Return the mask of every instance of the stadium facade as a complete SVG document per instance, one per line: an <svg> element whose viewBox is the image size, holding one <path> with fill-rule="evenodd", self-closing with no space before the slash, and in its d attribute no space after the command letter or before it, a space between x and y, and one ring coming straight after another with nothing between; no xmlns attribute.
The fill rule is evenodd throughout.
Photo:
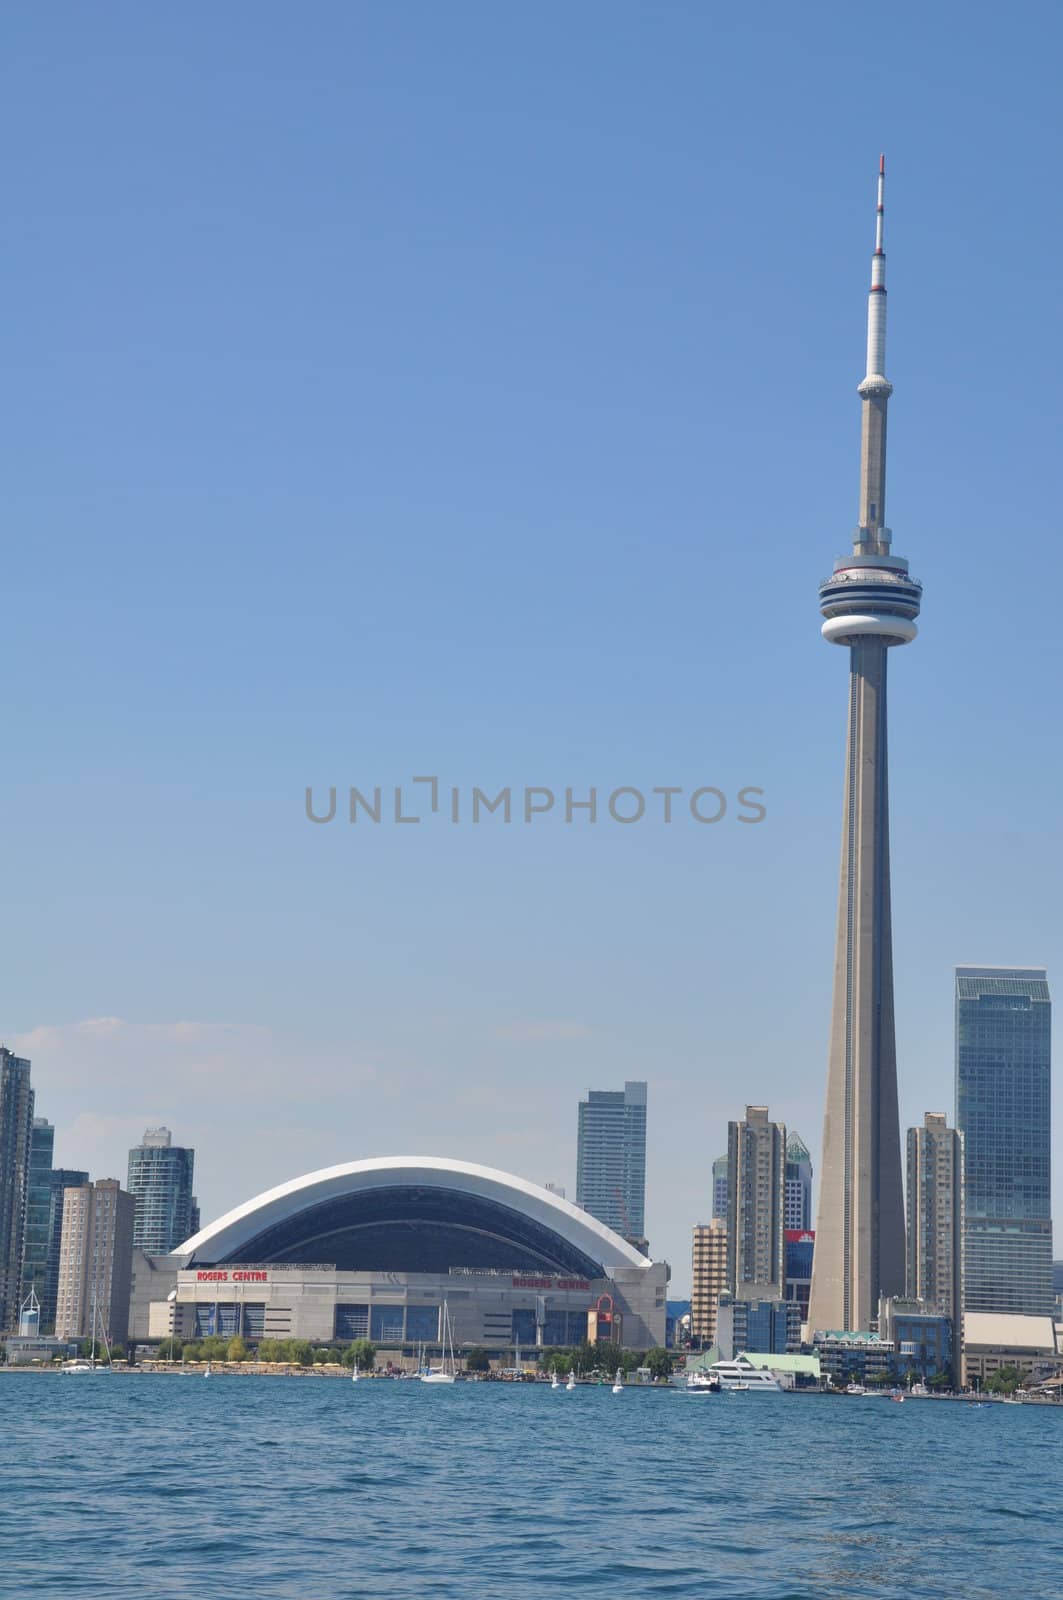
<svg viewBox="0 0 1063 1600"><path fill-rule="evenodd" d="M495 1169L441 1158L399 1157L352 1162L306 1175L256 1197L197 1233L169 1257L138 1256L130 1336L135 1338L240 1333L247 1339L298 1338L322 1343L365 1336L387 1349L438 1341L443 1302L447 1302L455 1343L503 1350L518 1342L525 1348L608 1338L629 1349L664 1344L668 1267L653 1261L587 1212L539 1186Z"/></svg>

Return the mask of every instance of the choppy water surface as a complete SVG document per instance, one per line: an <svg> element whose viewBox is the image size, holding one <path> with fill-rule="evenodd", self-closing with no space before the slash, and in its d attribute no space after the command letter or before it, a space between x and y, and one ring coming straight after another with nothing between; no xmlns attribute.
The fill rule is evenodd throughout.
<svg viewBox="0 0 1063 1600"><path fill-rule="evenodd" d="M434 1600L549 1597L727 1596L727 1600L911 1600L1063 1596L1063 1410L813 1397L685 1394L476 1384L434 1389L410 1382L235 1377L121 1376L83 1378L11 1373L0 1376L0 1594L51 1597L165 1597Z"/></svg>

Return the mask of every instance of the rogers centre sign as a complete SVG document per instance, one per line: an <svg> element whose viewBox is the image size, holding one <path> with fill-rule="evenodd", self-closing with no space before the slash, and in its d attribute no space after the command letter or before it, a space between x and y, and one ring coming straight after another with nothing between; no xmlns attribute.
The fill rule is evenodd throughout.
<svg viewBox="0 0 1063 1600"><path fill-rule="evenodd" d="M242 1270L238 1269L233 1271L221 1270L196 1270L196 1282L225 1283L242 1283L246 1282L259 1283L269 1283L269 1273L264 1270Z"/></svg>
<svg viewBox="0 0 1063 1600"><path fill-rule="evenodd" d="M512 1281L512 1288L543 1290L590 1290L590 1284L588 1280L576 1278L513 1276Z"/></svg>

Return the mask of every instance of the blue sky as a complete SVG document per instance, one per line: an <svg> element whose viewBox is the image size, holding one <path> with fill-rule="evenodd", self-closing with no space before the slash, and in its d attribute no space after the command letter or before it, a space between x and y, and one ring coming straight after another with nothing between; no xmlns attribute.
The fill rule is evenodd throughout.
<svg viewBox="0 0 1063 1600"><path fill-rule="evenodd" d="M822 1115L841 798L846 658L819 641L816 586L855 524L864 322L878 152L887 151L891 408L889 524L926 591L920 640L890 660L895 926L902 1119L952 1107L952 966L958 962L1044 964L1060 990L1059 707L1059 16L1056 8L641 5L361 7L39 7L8 19L2 111L6 138L5 482L2 1034L34 1057L39 1111L57 1121L59 1159L122 1175L125 1149L148 1121L165 1120L195 1147L205 1216L314 1165L388 1152L466 1156L574 1188L575 1103L586 1087L650 1080L649 1235L686 1284L690 1225L709 1210L709 1164L746 1101L765 1101L817 1149ZM763 787L766 822L494 825L308 825L304 787L398 785L418 773L458 787Z"/></svg>

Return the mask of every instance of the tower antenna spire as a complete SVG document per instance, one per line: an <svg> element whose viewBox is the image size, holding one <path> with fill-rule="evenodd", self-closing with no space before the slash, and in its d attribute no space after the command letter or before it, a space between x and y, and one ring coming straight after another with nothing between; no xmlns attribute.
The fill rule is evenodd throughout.
<svg viewBox="0 0 1063 1600"><path fill-rule="evenodd" d="M858 390L863 402L859 521L854 540L854 549L857 553L888 555L892 534L885 524L885 495L887 408L892 386L885 375L886 336L886 300L884 230L885 156L880 155L877 189L876 230L868 301L866 371Z"/></svg>

